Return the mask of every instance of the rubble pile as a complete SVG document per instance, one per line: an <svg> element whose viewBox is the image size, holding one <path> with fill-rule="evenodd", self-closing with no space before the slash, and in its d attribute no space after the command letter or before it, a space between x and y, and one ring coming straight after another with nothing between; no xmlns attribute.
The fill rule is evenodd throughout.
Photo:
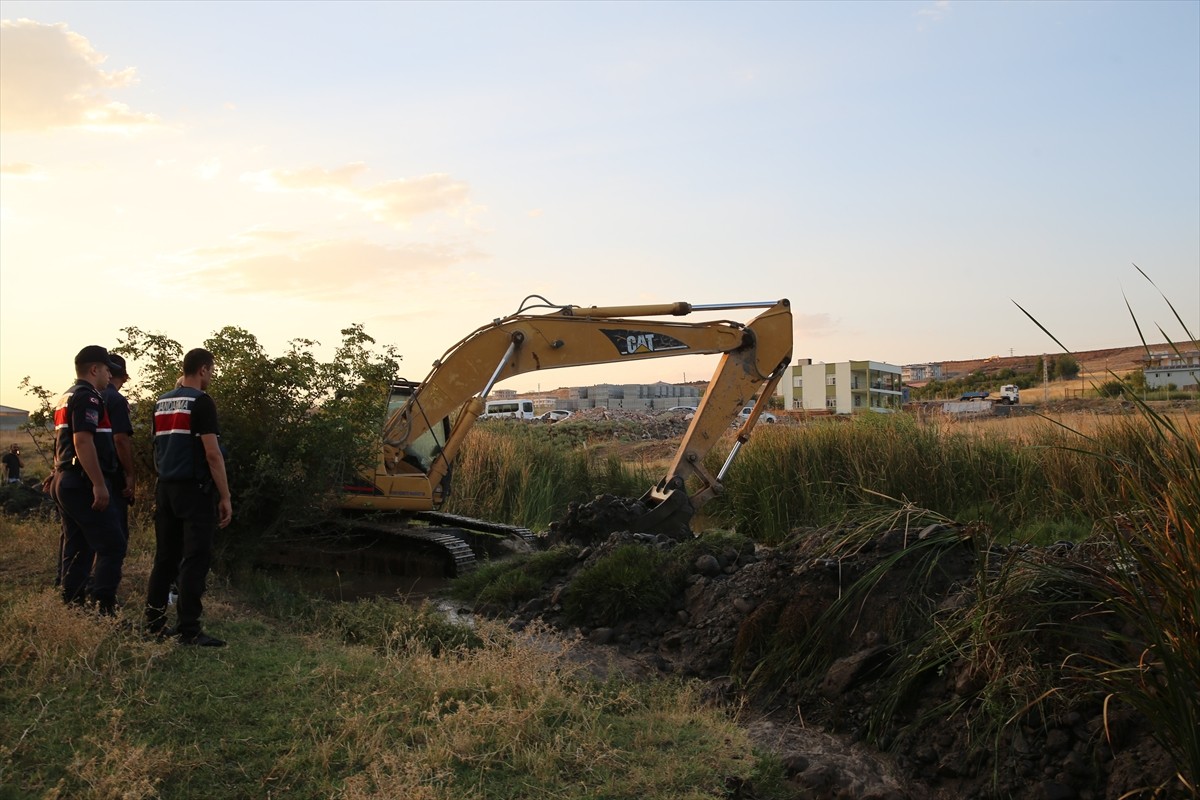
<svg viewBox="0 0 1200 800"><path fill-rule="evenodd" d="M671 439L680 437L685 433L691 422L692 413L599 408L573 410L572 416L556 424L565 429L587 425L595 426L608 423L613 426L612 435L630 438L651 439Z"/></svg>
<svg viewBox="0 0 1200 800"><path fill-rule="evenodd" d="M604 494L587 503L570 502L563 518L550 524L547 541L549 545L566 544L587 547L606 540L615 532L629 530L632 525L649 511L649 507L639 499Z"/></svg>

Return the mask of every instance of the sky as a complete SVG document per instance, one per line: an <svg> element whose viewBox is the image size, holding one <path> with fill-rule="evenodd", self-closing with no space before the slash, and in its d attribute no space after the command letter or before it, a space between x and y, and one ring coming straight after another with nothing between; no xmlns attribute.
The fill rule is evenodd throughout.
<svg viewBox="0 0 1200 800"><path fill-rule="evenodd" d="M25 2L2 0L0 33L0 404L32 409L21 379L58 391L73 382L73 355L86 344L116 345L124 326L167 335L188 350L225 325L247 329L274 356L295 338L317 339L326 358L352 323L401 354L402 377L421 380L447 348L536 293L557 304L722 303L790 299L795 317L794 356L819 361L872 360L898 364L1054 352L1058 347L1015 306L1027 308L1072 351L1138 344L1127 301L1151 340L1186 338L1164 294L1195 336L1200 329L1200 2L720 2L622 3ZM522 391L577 385L708 378L716 357L689 357L516 376L501 386ZM748 322L752 310L720 315Z"/></svg>

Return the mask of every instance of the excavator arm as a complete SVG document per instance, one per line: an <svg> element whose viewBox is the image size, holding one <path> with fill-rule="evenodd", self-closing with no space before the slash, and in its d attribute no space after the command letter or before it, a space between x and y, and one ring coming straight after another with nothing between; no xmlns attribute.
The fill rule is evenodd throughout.
<svg viewBox="0 0 1200 800"><path fill-rule="evenodd" d="M418 511L436 509L445 498L447 473L472 426L483 411L485 399L495 384L516 375L551 369L696 354L721 354L720 362L667 474L643 499L654 509L647 526L685 522L698 507L721 491L721 483L734 455L746 440L791 357L792 321L789 301L702 305L683 303L605 307L565 306L547 314L516 313L479 328L450 348L402 404L389 414L384 427L381 460L371 481L372 491L350 496L347 506L363 508L397 508ZM704 457L755 393L760 397L748 419L742 425L729 460L715 476L704 469ZM767 309L747 324L729 321L690 322L639 318L684 317L696 312L718 312L750 308ZM425 442L426 459L413 458L416 443ZM697 488L689 498L684 489L689 482ZM431 433L437 444L429 450Z"/></svg>

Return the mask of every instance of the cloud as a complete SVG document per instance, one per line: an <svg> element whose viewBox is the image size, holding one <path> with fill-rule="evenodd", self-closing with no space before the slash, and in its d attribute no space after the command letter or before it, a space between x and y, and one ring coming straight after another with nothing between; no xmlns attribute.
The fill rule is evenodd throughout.
<svg viewBox="0 0 1200 800"><path fill-rule="evenodd" d="M194 175L200 180L205 181L212 181L220 174L222 167L221 160L217 157L213 156L205 160L196 166L193 171Z"/></svg>
<svg viewBox="0 0 1200 800"><path fill-rule="evenodd" d="M26 162L12 162L4 164L0 164L0 175L9 178L28 180L45 180L46 176L39 169L36 165Z"/></svg>
<svg viewBox="0 0 1200 800"><path fill-rule="evenodd" d="M437 173L406 179L397 179L363 187L355 186L356 181L368 168L363 162L354 162L332 169L309 167L297 170L272 170L243 174L242 179L257 186L261 191L299 191L314 192L338 201L358 206L361 211L375 221L402 227L419 216L435 213L462 214L470 210L470 189L468 184L445 174Z"/></svg>
<svg viewBox="0 0 1200 800"><path fill-rule="evenodd" d="M918 16L930 21L939 21L947 15L951 9L950 0L935 0L931 5L918 9L916 13Z"/></svg>
<svg viewBox="0 0 1200 800"><path fill-rule="evenodd" d="M827 313L822 312L810 314L794 314L793 319L794 328L797 333L813 338L819 338L829 336L838 332L839 328L838 322Z"/></svg>
<svg viewBox="0 0 1200 800"><path fill-rule="evenodd" d="M155 115L132 111L127 105L110 100L106 92L132 86L136 81L135 70L106 71L101 68L107 57L97 53L86 38L69 30L65 23L44 24L28 19L0 20L0 131L43 131L58 128L83 128L93 130L125 132L159 124Z"/></svg>
<svg viewBox="0 0 1200 800"><path fill-rule="evenodd" d="M451 245L412 244L396 246L381 245L364 241L337 240L302 243L284 250L266 250L247 245L209 248L189 252L176 261L191 273L186 280L198 286L218 286L223 292L278 294L307 298L342 299L349 297L379 297L381 292L400 289L414 280L420 282L436 277L452 266L482 255L473 249ZM259 239L270 240L270 233L281 234L286 232L268 232Z"/></svg>
<svg viewBox="0 0 1200 800"><path fill-rule="evenodd" d="M258 226L254 226L237 235L239 239L254 241L286 241L294 239L300 235L300 231L288 230L269 229Z"/></svg>

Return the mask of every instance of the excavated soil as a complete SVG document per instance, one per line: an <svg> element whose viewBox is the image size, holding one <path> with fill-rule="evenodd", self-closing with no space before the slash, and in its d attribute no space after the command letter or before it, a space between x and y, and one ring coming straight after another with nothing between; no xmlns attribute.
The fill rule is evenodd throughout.
<svg viewBox="0 0 1200 800"><path fill-rule="evenodd" d="M604 530L606 525L618 526L637 510L628 499L607 497L571 510L550 536L583 547L574 568L549 580L539 595L512 609L490 609L519 630L538 620L584 641L578 656L599 670L617 669L631 676L678 675L706 681L713 699L735 705L755 743L779 755L796 798L935 798L1017 798L1021 800L1116 800L1126 796L1184 798L1166 754L1151 737L1146 722L1127 709L1103 708L1101 697L1042 715L1040 704L1017 717L986 742L977 741L985 687L980 675L962 658L920 678L881 734L870 730L872 714L887 697L889 675L902 668L893 637L928 626L939 611L969 603L980 556L967 531L937 525L922 531L891 530L832 558L829 546L845 532L817 530L798 532L788 545L698 557L668 608L608 627L577 626L568 622L560 599L577 572L622 543L667 549L678 545L667 537ZM763 642L798 641L815 625L831 626L821 646L827 648L816 673L794 670ZM866 596L853 603L853 614L832 621L827 614L860 577L893 558L897 562ZM945 542L934 567L906 553L932 535ZM1040 558L1087 559L1084 549L1061 546L1036 555ZM730 797L755 798L752 784L730 785ZM1052 660L1072 643L1048 642L1046 660ZM928 619L902 619L914 606L932 609Z"/></svg>

